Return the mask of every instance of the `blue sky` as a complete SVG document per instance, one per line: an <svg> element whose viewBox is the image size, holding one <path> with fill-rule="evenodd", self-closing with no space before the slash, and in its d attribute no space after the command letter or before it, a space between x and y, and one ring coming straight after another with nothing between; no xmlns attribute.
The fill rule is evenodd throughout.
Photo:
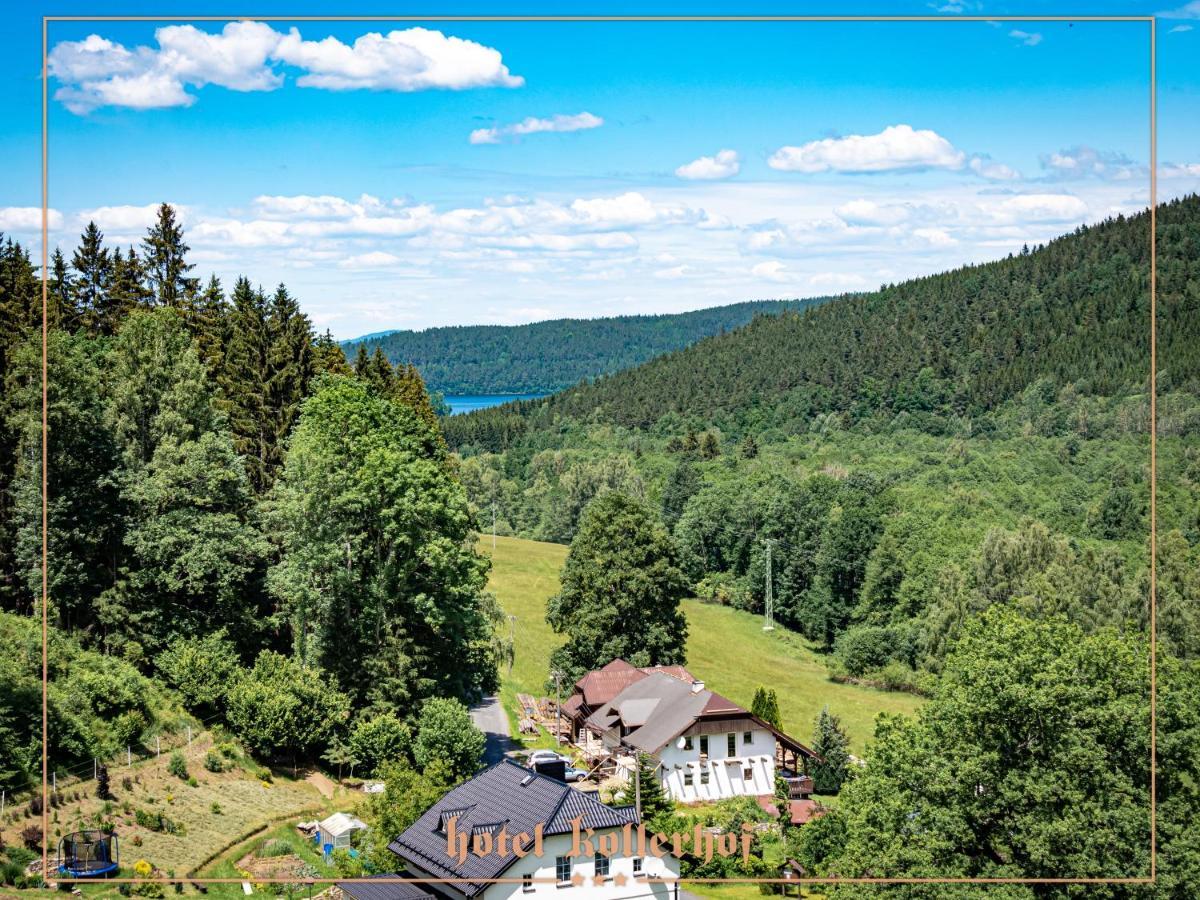
<svg viewBox="0 0 1200 900"><path fill-rule="evenodd" d="M1148 25L1142 22L716 23L276 22L50 23L51 243L69 251L86 221L93 218L113 241L134 242L160 200L179 205L199 273L290 285L318 326L342 338L390 327L520 322L556 316L676 311L760 297L807 296L860 289L998 256L1148 202ZM5 124L0 140L0 229L37 248L40 216L40 9L0 33ZM1106 12L1158 16L1159 199L1200 188L1200 67L1200 2L1170 9L1132 2ZM1036 7L944 2L836 6L838 14L1022 15L1049 12ZM297 0L257 7L263 14L318 15L329 9ZM763 12L820 14L831 8L789 3ZM54 13L98 14L93 3L57 5ZM720 13L731 7L697 4L661 12ZM496 13L501 8L459 5L447 13ZM204 15L205 3L174 8ZM1090 11L1069 2L1053 12Z"/></svg>

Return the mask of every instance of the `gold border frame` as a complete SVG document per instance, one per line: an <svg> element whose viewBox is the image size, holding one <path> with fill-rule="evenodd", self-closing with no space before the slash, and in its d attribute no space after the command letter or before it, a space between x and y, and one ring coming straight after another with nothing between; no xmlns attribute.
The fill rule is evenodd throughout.
<svg viewBox="0 0 1200 900"><path fill-rule="evenodd" d="M42 251L41 255L42 311L42 582L41 605L42 631L42 874L48 879L48 698L48 589L47 585L48 539L48 246L48 31L50 22L229 22L233 21L344 22L876 22L1143 22L1149 24L1150 314L1150 511L1150 873L1148 877L1106 878L875 878L809 877L785 879L659 879L657 883L676 884L933 884L1155 884L1157 879L1156 836L1156 714L1157 472L1156 468L1157 434L1157 319L1156 211L1157 182L1156 16L1058 16L1054 15L994 16L709 15L705 16L667 15L552 16L460 15L204 16L52 16L42 16ZM176 878L151 879L108 878L105 883L216 884L245 882L245 878ZM432 884L520 884L522 879L395 879L399 883ZM325 879L275 878L254 883L324 885ZM343 878L327 880L331 883L371 883L380 879ZM88 879L54 879L60 884L91 884ZM554 883L554 879L534 879L534 883Z"/></svg>

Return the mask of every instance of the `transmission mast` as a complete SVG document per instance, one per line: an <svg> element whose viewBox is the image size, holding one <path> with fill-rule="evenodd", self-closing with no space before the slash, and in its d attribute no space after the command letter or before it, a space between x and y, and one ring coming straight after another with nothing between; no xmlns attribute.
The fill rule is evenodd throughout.
<svg viewBox="0 0 1200 900"><path fill-rule="evenodd" d="M766 573L764 607L764 620L763 631L770 631L774 629L774 607L773 584L773 539L765 540L766 548Z"/></svg>

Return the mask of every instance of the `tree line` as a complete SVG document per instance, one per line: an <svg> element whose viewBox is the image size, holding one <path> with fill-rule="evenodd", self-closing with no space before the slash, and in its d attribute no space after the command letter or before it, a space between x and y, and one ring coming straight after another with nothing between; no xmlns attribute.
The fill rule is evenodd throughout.
<svg viewBox="0 0 1200 900"><path fill-rule="evenodd" d="M51 626L81 646L169 684L176 664L217 640L221 658L236 659L238 691L219 707L260 753L315 755L366 716L389 714L412 720L431 696L468 700L495 682L494 602L485 592L488 562L473 550L473 518L420 376L412 366L394 368L379 354L349 363L328 333L319 337L284 284L268 293L241 276L227 296L215 277L202 284L192 273L185 236L171 207L164 204L139 247L108 248L99 229L89 223L69 264L56 251L49 279L48 390L48 615ZM21 616L37 615L41 604L41 336L39 275L24 249L10 239L0 244L0 315L8 326L0 339L0 374L4 387L0 432L0 609ZM0 697L0 720L23 730L13 740L22 747L37 717L18 693ZM135 710L145 726L152 703L95 704L99 718ZM98 754L113 728L102 722L78 731ZM57 729L51 736L51 752L70 757L84 751ZM270 716L238 712L274 709L274 737L256 734ZM302 708L321 712L319 729L294 719Z"/></svg>

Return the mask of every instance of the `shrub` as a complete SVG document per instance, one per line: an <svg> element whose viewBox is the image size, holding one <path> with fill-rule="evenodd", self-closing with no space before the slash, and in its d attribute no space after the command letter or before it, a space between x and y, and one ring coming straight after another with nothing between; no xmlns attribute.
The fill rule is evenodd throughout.
<svg viewBox="0 0 1200 900"><path fill-rule="evenodd" d="M132 779L128 776L124 776L122 779L122 787L126 792L132 791L133 787L133 783Z"/></svg>
<svg viewBox="0 0 1200 900"><path fill-rule="evenodd" d="M220 773L226 770L228 766L224 758L217 752L213 750L209 750L206 754L204 760L204 768L209 771L215 773Z"/></svg>
<svg viewBox="0 0 1200 900"><path fill-rule="evenodd" d="M857 677L884 666L903 652L902 641L896 629L879 626L862 625L851 628L839 635L835 643L835 653L849 675Z"/></svg>
<svg viewBox="0 0 1200 900"><path fill-rule="evenodd" d="M240 666L235 647L226 637L223 630L201 638L177 638L156 659L156 664L167 680L179 690L189 707L196 709L215 709L224 699L228 686L234 682Z"/></svg>
<svg viewBox="0 0 1200 900"><path fill-rule="evenodd" d="M228 695L227 713L230 724L249 748L258 754L269 757L290 754L305 756L327 743L349 712L349 700L327 673L301 666L296 660L271 651L264 651L259 656L253 668L236 680Z"/></svg>
<svg viewBox="0 0 1200 900"><path fill-rule="evenodd" d="M218 802L214 801L211 805L210 809L212 814L217 815L222 815L222 810Z"/></svg>
<svg viewBox="0 0 1200 900"><path fill-rule="evenodd" d="M186 761L182 753L178 751L174 751L170 756L167 769L169 773L185 781L189 777L187 769Z"/></svg>
<svg viewBox="0 0 1200 900"><path fill-rule="evenodd" d="M363 767L363 771L374 774L383 764L404 758L407 754L411 741L409 729L391 712L368 718L363 718L358 721L350 735L349 746L352 756Z"/></svg>
<svg viewBox="0 0 1200 900"><path fill-rule="evenodd" d="M21 830L20 835L23 845L30 850L35 851L40 851L42 844L42 831L40 827L36 825L30 825Z"/></svg>
<svg viewBox="0 0 1200 900"><path fill-rule="evenodd" d="M193 776L188 776L187 780L187 784L191 787L198 787L199 783L197 779Z"/></svg>

